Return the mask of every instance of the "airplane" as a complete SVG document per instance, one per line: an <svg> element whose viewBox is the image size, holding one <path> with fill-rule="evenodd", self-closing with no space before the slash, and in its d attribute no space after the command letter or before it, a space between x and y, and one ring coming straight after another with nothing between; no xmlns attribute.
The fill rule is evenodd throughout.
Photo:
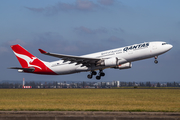
<svg viewBox="0 0 180 120"><path fill-rule="evenodd" d="M52 53L44 51L45 50L39 49L39 50L42 54L60 58L60 60L51 62L46 62L39 59L33 55L21 46L19 44L13 45L11 47L15 55L20 63L22 67L12 67L9 69L17 69L19 73L20 72L31 73L39 74L52 75L61 75L77 73L82 72L89 72L91 73L87 75L87 78L91 79L94 75L97 75L95 79L100 80L105 74L103 71L104 69L111 68L122 70L123 69L127 69L132 67L132 62L145 59L152 58L154 57L155 59L154 63L158 63L157 59L159 55L163 54L170 50L173 46L172 45L165 42L157 41L153 42L146 42L129 46L104 51L85 55L79 56L68 55ZM96 71L99 71L98 76Z"/></svg>

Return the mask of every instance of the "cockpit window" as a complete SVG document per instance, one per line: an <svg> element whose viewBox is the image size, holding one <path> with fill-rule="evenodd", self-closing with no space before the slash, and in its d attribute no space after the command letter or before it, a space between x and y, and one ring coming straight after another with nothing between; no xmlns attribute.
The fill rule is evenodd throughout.
<svg viewBox="0 0 180 120"><path fill-rule="evenodd" d="M168 43L162 43L162 45L166 45Z"/></svg>

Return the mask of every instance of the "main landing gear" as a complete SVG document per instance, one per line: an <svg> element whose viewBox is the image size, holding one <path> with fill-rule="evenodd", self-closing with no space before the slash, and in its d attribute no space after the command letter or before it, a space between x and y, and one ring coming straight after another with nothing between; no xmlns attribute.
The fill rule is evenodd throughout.
<svg viewBox="0 0 180 120"><path fill-rule="evenodd" d="M96 79L99 80L101 79L101 76L105 76L105 73L101 70L99 70L98 76L96 76ZM91 71L91 74L87 74L89 75L87 76L90 80L93 76L94 75L98 74L97 73L96 71Z"/></svg>
<svg viewBox="0 0 180 120"><path fill-rule="evenodd" d="M89 74L86 76L90 79L94 76L92 75L96 75L98 73L95 71L91 71L91 74Z"/></svg>
<svg viewBox="0 0 180 120"><path fill-rule="evenodd" d="M158 63L158 59L157 61L158 56L153 57L155 58L155 59L154 63L157 64Z"/></svg>
<svg viewBox="0 0 180 120"><path fill-rule="evenodd" d="M99 74L100 75L96 76L97 81L98 80L102 79L101 78L101 76L105 76L105 73L101 70L100 69Z"/></svg>

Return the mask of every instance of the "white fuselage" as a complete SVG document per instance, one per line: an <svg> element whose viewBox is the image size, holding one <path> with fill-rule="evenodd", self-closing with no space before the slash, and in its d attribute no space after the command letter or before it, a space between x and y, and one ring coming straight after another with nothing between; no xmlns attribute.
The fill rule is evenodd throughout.
<svg viewBox="0 0 180 120"><path fill-rule="evenodd" d="M81 57L106 59L113 58L117 58L119 59L121 64L123 64L129 62L146 59L161 55L162 54L168 51L172 48L172 45L168 44L167 44L164 42L144 42L146 43L136 44L129 46L109 50L85 55L81 56ZM83 66L82 64L72 63L70 61L58 60L60 61L49 62L45 62L45 63L51 70L60 75L67 74L75 73L79 72L88 71L92 71L101 69L102 70L108 68L112 68L117 66L100 66L92 65L91 67Z"/></svg>

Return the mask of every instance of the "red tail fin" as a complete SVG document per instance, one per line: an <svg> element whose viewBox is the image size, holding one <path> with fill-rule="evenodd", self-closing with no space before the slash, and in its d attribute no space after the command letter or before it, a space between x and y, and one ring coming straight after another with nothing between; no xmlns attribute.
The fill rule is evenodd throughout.
<svg viewBox="0 0 180 120"><path fill-rule="evenodd" d="M23 68L35 68L34 72L32 73L45 74L57 74L55 73L46 66L45 63L30 53L28 51L18 44L16 45L12 45L11 47L16 56L22 67Z"/></svg>
<svg viewBox="0 0 180 120"><path fill-rule="evenodd" d="M11 47L18 60L23 68L27 68L31 67L30 63L31 63L36 59L37 59L35 56L28 52L28 51L18 44L16 45L12 45Z"/></svg>

